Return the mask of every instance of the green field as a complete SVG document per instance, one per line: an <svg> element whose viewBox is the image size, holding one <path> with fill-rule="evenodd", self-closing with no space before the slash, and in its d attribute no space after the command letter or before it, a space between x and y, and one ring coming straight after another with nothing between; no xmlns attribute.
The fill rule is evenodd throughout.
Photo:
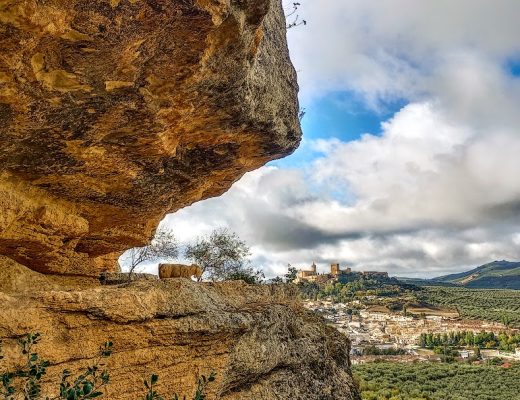
<svg viewBox="0 0 520 400"><path fill-rule="evenodd" d="M477 319L500 322L513 327L520 327L520 290L478 289L470 289L455 287L426 287L417 293L417 297L419 302L441 307L456 308L462 317L470 319Z"/></svg>
<svg viewBox="0 0 520 400"><path fill-rule="evenodd" d="M419 363L375 362L353 366L353 372L359 384L363 400L520 400L520 364L514 364L508 369L501 366L481 365L473 365L458 363L451 364L431 363L427 362Z"/></svg>

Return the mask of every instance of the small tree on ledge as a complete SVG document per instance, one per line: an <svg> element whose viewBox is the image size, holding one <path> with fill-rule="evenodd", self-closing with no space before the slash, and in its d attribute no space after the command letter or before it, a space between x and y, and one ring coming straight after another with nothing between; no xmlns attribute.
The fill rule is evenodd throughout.
<svg viewBox="0 0 520 400"><path fill-rule="evenodd" d="M197 239L196 243L187 245L185 252L185 258L197 264L202 268L204 277L213 281L232 279L245 273L252 275L256 274L249 265L248 258L250 254L249 247L235 233L231 232L224 228L220 228L213 231L209 236Z"/></svg>
<svg viewBox="0 0 520 400"><path fill-rule="evenodd" d="M162 260L167 261L172 261L178 257L179 253L179 245L172 231L164 229L159 229L156 233L153 239L149 245L130 249L125 259L128 263L129 280L138 266L145 262L154 262Z"/></svg>

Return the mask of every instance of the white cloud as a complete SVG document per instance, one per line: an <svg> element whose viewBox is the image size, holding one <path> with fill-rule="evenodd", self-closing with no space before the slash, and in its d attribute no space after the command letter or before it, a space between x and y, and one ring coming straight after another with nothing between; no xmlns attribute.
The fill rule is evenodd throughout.
<svg viewBox="0 0 520 400"><path fill-rule="evenodd" d="M520 168L520 79L511 76L503 66L507 59L520 56L519 2L515 0L431 0L426 1L408 0L302 0L301 14L310 24L289 31L291 53L300 77L303 105L332 91L353 91L376 110L388 101L405 99L410 103L384 123L380 136L367 134L353 142L343 142L336 138L310 143L322 156L301 169L263 168L248 174L221 197L198 203L166 218L164 223L172 227L181 240L188 241L219 226L228 226L252 246L255 266L264 268L268 276L284 273L287 263L299 266L315 261L322 267L333 261L348 263L356 268L387 270L396 275L432 276L471 267L496 259L519 259L520 181L516 176Z"/></svg>
<svg viewBox="0 0 520 400"><path fill-rule="evenodd" d="M291 54L299 73L304 103L313 97L325 94L330 90L356 90L375 102L380 98L420 96L429 89L426 81L441 74L447 61L459 53L472 53L485 60L500 62L520 51L518 16L520 12L520 3L515 0L456 0L428 0L424 1L410 0L327 0L323 1L301 0L300 14L308 20L308 26L289 30Z"/></svg>
<svg viewBox="0 0 520 400"><path fill-rule="evenodd" d="M253 245L254 262L270 275L283 273L287 264L306 265L315 260L322 265L337 260L361 269L381 269L402 275L434 275L486 262L496 258L519 258L518 233L515 229L520 207L520 181L514 178L520 166L520 138L512 133L494 132L484 135L466 126L456 124L444 115L442 110L429 103L409 104L383 125L381 136L366 135L357 141L345 142L334 139L315 143L323 155L304 170L294 170L265 167L247 175L222 197L201 202L168 217L165 222L188 239L218 226L227 226ZM349 201L343 203L330 194L339 189L347 192Z"/></svg>
<svg viewBox="0 0 520 400"><path fill-rule="evenodd" d="M419 226L439 226L443 224L471 225L486 219L482 214L492 209L513 204L520 198L520 182L514 176L519 167L520 136L513 134L491 132L487 135L476 135L467 127L454 125L430 104L413 104L404 108L391 120L383 124L383 136L366 135L359 140L341 144L335 140L324 158L318 160L312 167L312 178L321 182L328 179L332 185L345 185L355 196L356 202L348 206L321 207L318 203L307 204L299 210L302 217L309 224L323 229L336 221L336 231L356 231L379 232L387 230L415 229Z"/></svg>

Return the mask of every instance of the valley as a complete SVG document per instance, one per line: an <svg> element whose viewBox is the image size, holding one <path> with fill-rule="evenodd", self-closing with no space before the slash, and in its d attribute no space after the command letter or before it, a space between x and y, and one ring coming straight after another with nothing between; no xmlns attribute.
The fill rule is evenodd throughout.
<svg viewBox="0 0 520 400"><path fill-rule="evenodd" d="M482 332L490 333L496 338L503 334L519 338L513 340L520 342L520 330L510 328L499 322L480 320L472 320L463 318L454 310L430 307L412 308L405 315L401 312L392 312L388 308L380 306L369 306L359 309L363 301L355 300L350 303L336 303L326 300L306 301L306 307L322 315L341 332L349 336L352 342L351 357L353 364L363 363L382 358L397 359L404 361L438 361L442 360L442 354L436 354L433 346L421 346L420 340L422 335L430 335L434 337L453 336L457 333L477 335ZM501 348L498 339L494 345L482 343L481 358L486 359L497 357L520 361L520 353L511 348ZM475 354L474 346L455 343L450 347L457 347L460 358L466 359ZM420 315L413 313L420 310Z"/></svg>
<svg viewBox="0 0 520 400"><path fill-rule="evenodd" d="M520 291L503 289L472 289L459 286L418 286L381 275L368 277L355 273L337 280L330 280L322 284L306 283L299 284L306 308L320 315L330 324L349 337L351 341L350 355L353 372L363 400L403 400L414 399L431 400L450 399L465 400L474 399L501 400L520 399L518 377L520 366Z"/></svg>

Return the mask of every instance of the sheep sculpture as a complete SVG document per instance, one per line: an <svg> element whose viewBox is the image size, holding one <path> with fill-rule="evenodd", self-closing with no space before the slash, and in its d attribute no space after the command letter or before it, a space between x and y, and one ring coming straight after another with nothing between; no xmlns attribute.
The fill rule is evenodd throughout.
<svg viewBox="0 0 520 400"><path fill-rule="evenodd" d="M199 280L203 272L201 267L195 264L190 265L176 264L159 264L159 275L160 279L179 278L186 278L190 279L195 276Z"/></svg>

